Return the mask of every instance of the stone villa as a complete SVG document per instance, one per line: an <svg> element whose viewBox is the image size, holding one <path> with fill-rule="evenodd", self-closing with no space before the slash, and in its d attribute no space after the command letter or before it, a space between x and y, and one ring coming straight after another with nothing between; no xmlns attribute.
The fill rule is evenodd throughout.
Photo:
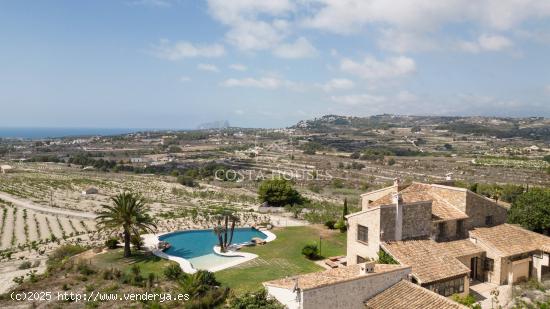
<svg viewBox="0 0 550 309"><path fill-rule="evenodd" d="M498 284L510 284L533 277L539 279L549 274L548 261L550 238L506 223L507 209L492 200L466 189L446 185L415 183L405 187L396 180L393 186L361 195L362 211L348 215L347 264L351 265L372 259L377 259L379 251L384 251L400 263L412 267L412 281L446 296L456 293L468 293L468 284L469 280L486 281Z"/></svg>
<svg viewBox="0 0 550 309"><path fill-rule="evenodd" d="M464 308L446 297L455 294L468 295L471 282L489 282L499 285L512 284L532 278L539 280L550 276L550 238L507 223L507 207L466 189L450 186L450 178L445 184L427 184L414 182L406 187L396 180L392 186L361 195L361 211L347 216L348 226L346 266L318 273L302 275L264 283L269 293L290 308L416 308L413 304L421 298L421 308ZM361 272L379 258L379 254L390 257L404 268L400 271L377 264L366 274Z"/></svg>

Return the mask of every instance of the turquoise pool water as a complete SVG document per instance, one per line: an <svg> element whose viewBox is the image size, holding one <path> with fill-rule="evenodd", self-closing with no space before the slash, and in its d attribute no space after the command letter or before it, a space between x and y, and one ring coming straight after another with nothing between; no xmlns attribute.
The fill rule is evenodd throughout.
<svg viewBox="0 0 550 309"><path fill-rule="evenodd" d="M218 244L218 239L212 230L196 230L192 231L184 231L167 234L160 236L159 240L165 241L171 244L170 248L164 251L167 254L184 258L189 260L200 257L213 254L213 247ZM232 244L237 244L247 242L256 237L263 239L267 239L267 235L253 228L235 228ZM223 259L227 259L227 257L218 256Z"/></svg>

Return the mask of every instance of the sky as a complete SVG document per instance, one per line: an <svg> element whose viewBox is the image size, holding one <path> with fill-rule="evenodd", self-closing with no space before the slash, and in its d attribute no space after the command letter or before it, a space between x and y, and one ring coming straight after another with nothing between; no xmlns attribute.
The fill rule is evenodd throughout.
<svg viewBox="0 0 550 309"><path fill-rule="evenodd" d="M550 116L550 1L546 0L295 0L141 0L53 1L0 0L0 127L194 128L204 122L227 120L232 126L251 127L285 127L302 120L329 114L365 116L385 113L419 115Z"/></svg>

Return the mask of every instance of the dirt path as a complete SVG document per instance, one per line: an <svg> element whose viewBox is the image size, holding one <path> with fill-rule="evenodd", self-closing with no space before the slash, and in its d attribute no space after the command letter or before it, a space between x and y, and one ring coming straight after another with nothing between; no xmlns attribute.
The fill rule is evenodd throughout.
<svg viewBox="0 0 550 309"><path fill-rule="evenodd" d="M13 213L13 208L9 206L7 213L5 224L2 231L1 236L1 244L0 248L5 249L11 247L11 242L13 230L15 223Z"/></svg>
<svg viewBox="0 0 550 309"><path fill-rule="evenodd" d="M15 229L16 240L16 244L24 244L27 240L24 231L25 221L23 217L24 213L23 214L23 209L19 209L17 213L17 216L15 221L15 225L14 229Z"/></svg>
<svg viewBox="0 0 550 309"><path fill-rule="evenodd" d="M40 232L39 239L45 239L49 238L51 233L49 229L48 228L46 221L46 216L43 214L37 213L36 215L35 213L39 226Z"/></svg>
<svg viewBox="0 0 550 309"><path fill-rule="evenodd" d="M62 227L66 234L66 235L70 235L70 234L75 232L70 224L70 219L66 218L60 218L60 222Z"/></svg>
<svg viewBox="0 0 550 309"><path fill-rule="evenodd" d="M29 240L27 241L32 241L39 240L40 237L37 231L37 227L34 218L36 214L34 212L30 211L28 213L27 221L29 236Z"/></svg>
<svg viewBox="0 0 550 309"><path fill-rule="evenodd" d="M0 192L0 199L10 202L19 207L30 209L35 211L42 212L55 215L60 215L64 216L75 217L81 219L95 219L96 214L92 213L69 210L50 207L39 205L27 200L23 200L12 196L4 192Z"/></svg>
<svg viewBox="0 0 550 309"><path fill-rule="evenodd" d="M16 285L14 281L13 283L13 278L20 276L23 276L30 272L35 270L39 273L43 273L46 269L45 262L45 258L41 258L40 261L41 262L39 267L30 269L23 270L19 270L18 267L23 261L10 261L4 262L0 264L0 293L4 293L8 291Z"/></svg>

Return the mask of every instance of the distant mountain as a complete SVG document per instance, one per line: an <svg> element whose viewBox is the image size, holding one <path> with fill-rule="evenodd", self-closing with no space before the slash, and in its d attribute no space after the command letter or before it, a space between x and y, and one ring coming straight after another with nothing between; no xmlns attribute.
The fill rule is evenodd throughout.
<svg viewBox="0 0 550 309"><path fill-rule="evenodd" d="M386 129L394 127L427 127L438 130L445 130L456 133L492 136L503 138L519 137L542 140L550 140L550 119L542 117L515 118L505 117L491 117L471 116L467 117L457 116L416 116L384 114L366 117L358 117L334 115L327 115L309 120L302 120L290 128L313 132L322 132L326 133L330 132L353 131L377 129Z"/></svg>
<svg viewBox="0 0 550 309"><path fill-rule="evenodd" d="M222 129L229 128L230 126L229 122L226 120L222 121L217 121L200 124L201 125L197 126L197 129L201 130L210 129Z"/></svg>

